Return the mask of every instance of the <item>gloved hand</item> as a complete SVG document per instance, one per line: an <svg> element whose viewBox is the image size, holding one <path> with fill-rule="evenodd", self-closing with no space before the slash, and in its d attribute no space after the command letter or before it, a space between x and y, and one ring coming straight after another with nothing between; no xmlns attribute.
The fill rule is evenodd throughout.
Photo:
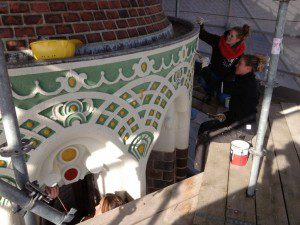
<svg viewBox="0 0 300 225"><path fill-rule="evenodd" d="M226 119L226 118L225 114L223 114L221 113L216 115L213 117L221 122L225 121Z"/></svg>
<svg viewBox="0 0 300 225"><path fill-rule="evenodd" d="M196 49L195 54L196 56L199 60L202 66L202 68L207 67L209 65L210 61L210 60L209 58L204 56L197 50Z"/></svg>
<svg viewBox="0 0 300 225"><path fill-rule="evenodd" d="M202 26L204 23L204 19L201 17L197 17L196 22L197 24L198 22L199 26Z"/></svg>
<svg viewBox="0 0 300 225"><path fill-rule="evenodd" d="M59 193L59 188L56 184L55 186L51 187L46 186L45 189L46 192L50 198L54 199L58 197Z"/></svg>

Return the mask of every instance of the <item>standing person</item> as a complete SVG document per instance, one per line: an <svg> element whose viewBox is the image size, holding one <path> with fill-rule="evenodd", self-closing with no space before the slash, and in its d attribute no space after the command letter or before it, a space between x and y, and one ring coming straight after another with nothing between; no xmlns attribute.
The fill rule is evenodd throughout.
<svg viewBox="0 0 300 225"><path fill-rule="evenodd" d="M227 87L234 79L233 74L234 76L235 66L241 57L244 53L246 48L245 42L246 38L250 35L250 27L246 24L243 25L243 27L233 27L227 31L221 36L207 32L204 27L204 19L199 17L197 20L197 22L200 26L199 38L208 44L212 47L212 54L210 63L207 67L207 60L203 59L199 61L203 61L202 69L200 64L195 66L195 76L199 77L198 80L200 84L204 89L207 94L205 101L209 101L210 99L221 85L220 86L221 82L225 82L224 86Z"/></svg>
<svg viewBox="0 0 300 225"><path fill-rule="evenodd" d="M243 56L237 64L235 73L236 77L234 82L229 105L229 110L221 114L215 115L213 120L202 123L199 129L194 167L199 171L203 171L207 153L207 147L211 140L217 141L228 142L236 138L248 140L252 138L256 131L256 120L257 106L259 102L259 96L258 83L255 77L255 72L259 71L263 71L267 62L267 57L260 55L252 55L248 54Z"/></svg>

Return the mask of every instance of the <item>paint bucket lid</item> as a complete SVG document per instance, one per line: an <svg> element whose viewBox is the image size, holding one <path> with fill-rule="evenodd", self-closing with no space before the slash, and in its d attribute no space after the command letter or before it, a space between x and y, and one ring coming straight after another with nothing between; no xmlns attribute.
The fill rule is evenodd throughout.
<svg viewBox="0 0 300 225"><path fill-rule="evenodd" d="M231 152L232 150L233 154L242 155L248 155L249 147L250 149L250 144L248 142L241 140L235 140L231 142Z"/></svg>

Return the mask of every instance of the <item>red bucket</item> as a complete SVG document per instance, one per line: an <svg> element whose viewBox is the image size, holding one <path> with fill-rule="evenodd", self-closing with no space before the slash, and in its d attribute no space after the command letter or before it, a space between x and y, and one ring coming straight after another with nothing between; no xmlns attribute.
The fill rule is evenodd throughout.
<svg viewBox="0 0 300 225"><path fill-rule="evenodd" d="M246 165L249 153L250 145L248 142L241 140L235 140L231 142L230 160L231 164L237 165L240 166L244 166Z"/></svg>

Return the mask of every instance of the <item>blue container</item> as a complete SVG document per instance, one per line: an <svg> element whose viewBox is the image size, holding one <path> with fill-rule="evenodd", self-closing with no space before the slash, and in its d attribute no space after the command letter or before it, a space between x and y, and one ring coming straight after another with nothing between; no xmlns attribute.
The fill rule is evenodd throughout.
<svg viewBox="0 0 300 225"><path fill-rule="evenodd" d="M228 98L230 98L230 95L225 93L220 93L218 96L219 102L224 106L227 108L228 108L229 104L225 105L227 97Z"/></svg>
<svg viewBox="0 0 300 225"><path fill-rule="evenodd" d="M197 119L196 118L199 111L193 108L191 110L191 120Z"/></svg>

